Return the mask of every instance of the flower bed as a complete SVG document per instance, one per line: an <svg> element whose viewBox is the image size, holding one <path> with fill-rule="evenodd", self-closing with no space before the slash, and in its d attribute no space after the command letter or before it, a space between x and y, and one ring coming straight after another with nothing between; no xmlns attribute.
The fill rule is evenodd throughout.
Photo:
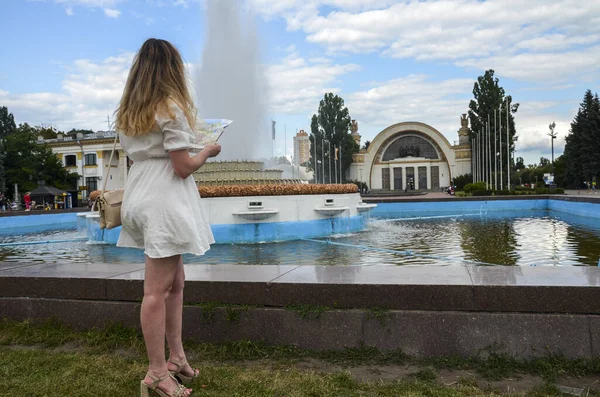
<svg viewBox="0 0 600 397"><path fill-rule="evenodd" d="M237 185L208 187L204 186L199 188L200 195L205 198L212 197L230 197L253 196L270 196L293 195L310 195L333 194L339 194L358 193L358 186L354 184L333 184L329 185L311 184L301 184L299 185Z"/></svg>

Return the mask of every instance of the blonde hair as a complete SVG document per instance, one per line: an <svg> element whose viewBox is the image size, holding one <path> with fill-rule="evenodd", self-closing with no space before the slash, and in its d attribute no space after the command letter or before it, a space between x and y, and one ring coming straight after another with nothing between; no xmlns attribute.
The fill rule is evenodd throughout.
<svg viewBox="0 0 600 397"><path fill-rule="evenodd" d="M178 50L169 41L151 38L144 43L134 58L123 93L122 97L115 113L116 117L115 128L121 133L128 136L140 136L150 133L155 127L155 113L166 113L172 118L176 117L169 109L169 101L179 106L182 110L191 128L195 128L195 118L196 110L187 85L184 63Z"/></svg>

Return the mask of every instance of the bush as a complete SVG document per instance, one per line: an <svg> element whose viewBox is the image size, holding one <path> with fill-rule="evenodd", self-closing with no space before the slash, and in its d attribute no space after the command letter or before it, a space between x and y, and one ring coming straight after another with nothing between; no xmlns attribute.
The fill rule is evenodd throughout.
<svg viewBox="0 0 600 397"><path fill-rule="evenodd" d="M509 190L500 190L495 192L496 195L510 195L513 193Z"/></svg>
<svg viewBox="0 0 600 397"><path fill-rule="evenodd" d="M368 191L368 187L366 183L361 181L357 181L358 180L354 181L349 181L349 183L353 183L353 184L357 185L358 188L360 192L367 191Z"/></svg>
<svg viewBox="0 0 600 397"><path fill-rule="evenodd" d="M453 179L453 183L457 191L458 190L464 190L465 186L473 179L472 174L463 174L465 175L458 176Z"/></svg>
<svg viewBox="0 0 600 397"><path fill-rule="evenodd" d="M474 190L472 193L473 196L491 196L493 193L493 191L491 190Z"/></svg>
<svg viewBox="0 0 600 397"><path fill-rule="evenodd" d="M482 190L486 190L487 187L485 182L478 182L476 183L470 183L465 185L463 190L467 193L471 193L475 191Z"/></svg>

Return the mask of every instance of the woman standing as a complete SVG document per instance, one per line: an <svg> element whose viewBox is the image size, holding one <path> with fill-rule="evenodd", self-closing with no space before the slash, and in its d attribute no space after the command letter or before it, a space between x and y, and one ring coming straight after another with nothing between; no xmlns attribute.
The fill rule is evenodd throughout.
<svg viewBox="0 0 600 397"><path fill-rule="evenodd" d="M167 41L149 38L143 45L134 59L116 115L116 128L120 135L121 146L133 163L128 177L121 211L122 229L117 246L145 249L145 267L144 296L141 307L141 324L149 360L149 369L141 385L141 396L148 396L151 389L163 397L176 397L189 396L191 391L178 382L189 382L198 376L198 371L188 364L182 344L182 322L184 270L181 254L203 255L214 241L207 217L201 208L199 192L191 175L205 163L207 159L218 155L221 149L220 145L208 145L199 153L192 157L189 153L196 111L187 86L183 61L177 49ZM170 356L166 363L164 347L165 337L169 348Z"/></svg>

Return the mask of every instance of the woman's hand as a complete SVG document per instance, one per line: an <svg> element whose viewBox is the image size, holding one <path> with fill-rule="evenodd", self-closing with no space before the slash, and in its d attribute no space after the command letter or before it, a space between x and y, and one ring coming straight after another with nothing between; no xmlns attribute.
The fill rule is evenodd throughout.
<svg viewBox="0 0 600 397"><path fill-rule="evenodd" d="M192 157L191 158L188 149L169 152L175 174L184 179L188 178L192 174L202 166L203 166L208 158L217 156L221 151L221 144L208 144L199 153Z"/></svg>
<svg viewBox="0 0 600 397"><path fill-rule="evenodd" d="M221 151L221 145L217 143L215 144L209 144L204 147L202 151L205 152L208 158L216 157Z"/></svg>

